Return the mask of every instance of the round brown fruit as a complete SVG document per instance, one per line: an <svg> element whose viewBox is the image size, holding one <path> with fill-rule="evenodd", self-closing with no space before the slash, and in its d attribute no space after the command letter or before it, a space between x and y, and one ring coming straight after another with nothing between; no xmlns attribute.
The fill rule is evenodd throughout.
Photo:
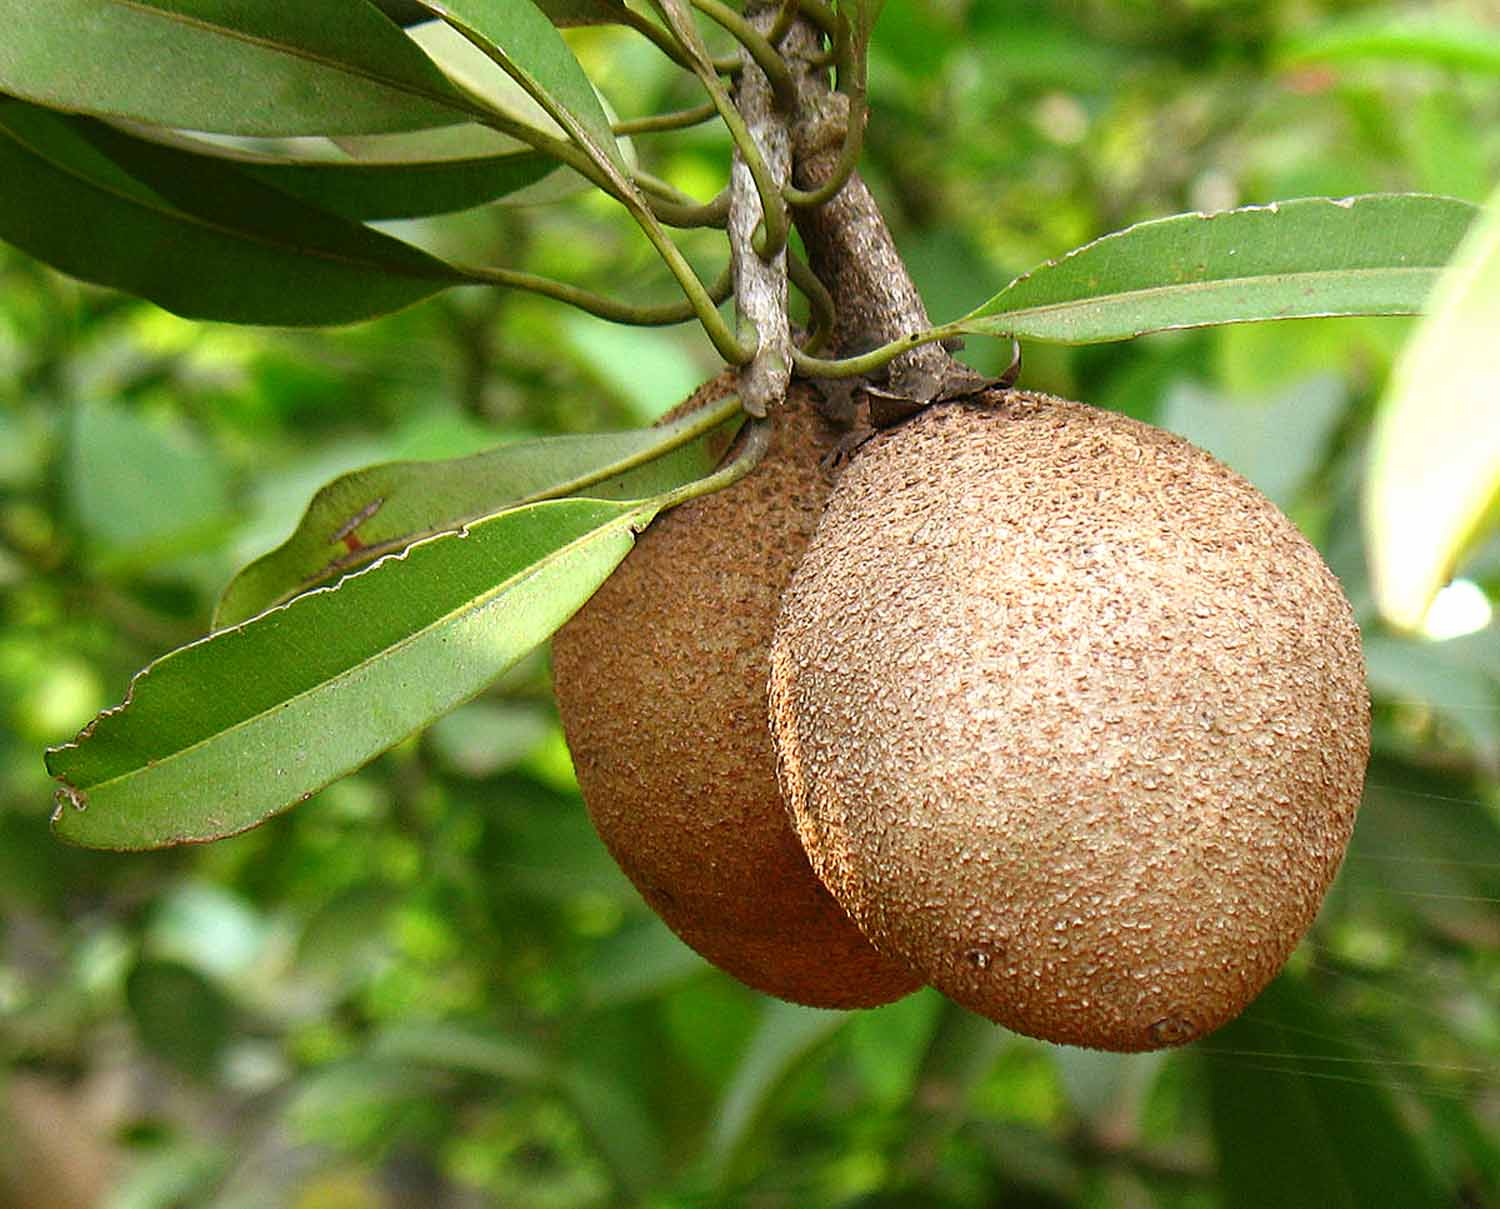
<svg viewBox="0 0 1500 1209"><path fill-rule="evenodd" d="M680 937L710 961L756 989L809 1006L846 1008L888 1003L921 985L909 969L877 953L813 874L780 795L767 719L766 686L770 637L781 594L816 524L831 485L818 463L839 435L817 417L808 386L795 383L776 423L770 450L755 471L732 487L678 507L651 524L617 571L553 640L554 677L564 728L591 819L612 854L649 904ZM673 415L732 390L732 379L710 383Z"/></svg>
<svg viewBox="0 0 1500 1209"><path fill-rule="evenodd" d="M1246 481L1182 439L1113 413L1023 392L995 392L978 404L942 405L868 444L843 475L786 595L773 642L771 708L784 791L813 867L869 937L957 1001L1017 1031L1057 1042L1126 1052L1184 1043L1234 1018L1275 974L1314 918L1351 834L1368 755L1369 709L1357 626L1336 580L1297 529Z"/></svg>

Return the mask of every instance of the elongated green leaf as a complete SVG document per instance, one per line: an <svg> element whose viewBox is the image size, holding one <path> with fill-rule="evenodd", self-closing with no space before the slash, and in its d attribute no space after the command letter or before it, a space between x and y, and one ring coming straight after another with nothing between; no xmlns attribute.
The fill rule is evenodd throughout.
<svg viewBox="0 0 1500 1209"><path fill-rule="evenodd" d="M1500 363L1495 340L1500 330L1500 190L1496 191L1435 293L1431 316L1420 326L1398 362L1376 417L1364 500L1367 541L1372 563L1372 584L1380 610L1393 625L1410 630L1420 626L1426 610L1500 497Z"/></svg>
<svg viewBox="0 0 1500 1209"><path fill-rule="evenodd" d="M1443 265L1450 259L1477 212L1468 202L1428 195L1392 194L1343 199L1308 198L1211 214L1188 214L1142 223L1097 240L1025 274L954 325L960 331L1077 343L1120 340L1155 331L1230 323L1332 315L1417 313L1422 309Z"/></svg>
<svg viewBox="0 0 1500 1209"><path fill-rule="evenodd" d="M1500 915L1494 908L1500 900L1500 823L1481 801L1482 790L1469 781L1418 770L1411 765L1377 756L1371 767L1358 824L1341 877L1346 894L1366 894L1386 911L1406 912L1453 943L1484 951L1500 950ZM1484 708L1492 715L1495 710L1493 693Z"/></svg>
<svg viewBox="0 0 1500 1209"><path fill-rule="evenodd" d="M565 27L614 23L622 21L626 6L622 0L536 0L537 5L556 26ZM410 25L430 19L430 15L418 0L374 0L375 4L392 19L403 25Z"/></svg>
<svg viewBox="0 0 1500 1209"><path fill-rule="evenodd" d="M110 567L158 565L175 554L222 540L222 529L230 515L226 467L184 427L168 428L148 423L140 413L94 400L79 400L71 410L65 484L76 522L88 542L91 559Z"/></svg>
<svg viewBox="0 0 1500 1209"><path fill-rule="evenodd" d="M1200 1046L1207 1059L1213 1123L1220 1155L1220 1181L1226 1209L1360 1209L1369 1205L1439 1206L1452 1200L1440 1194L1419 1150L1378 1078L1382 1070L1341 1037L1339 1024L1285 975L1257 999L1241 1018L1216 1033Z"/></svg>
<svg viewBox="0 0 1500 1209"><path fill-rule="evenodd" d="M419 217L463 210L490 202L537 183L557 169L557 163L538 152L521 153L470 159L394 164L360 162L342 163L264 163L244 165L245 174L326 210L357 221Z"/></svg>
<svg viewBox="0 0 1500 1209"><path fill-rule="evenodd" d="M137 676L123 705L100 715L70 744L48 751L48 769L61 783L53 826L60 837L85 846L132 850L234 835L304 799L474 694L570 616L616 566L663 502L567 499L518 508L416 545L345 580L164 656Z"/></svg>
<svg viewBox="0 0 1500 1209"><path fill-rule="evenodd" d="M561 27L618 23L624 19L627 13L627 7L622 0L535 0L537 5L554 25Z"/></svg>
<svg viewBox="0 0 1500 1209"><path fill-rule="evenodd" d="M388 1026L376 1035L368 1050L369 1056L377 1061L416 1066L427 1066L482 1075L488 1079L534 1085L545 1084L555 1078L555 1070L530 1047L521 1045L505 1036L481 1031L453 1023L404 1022Z"/></svg>
<svg viewBox="0 0 1500 1209"><path fill-rule="evenodd" d="M468 279L462 272L396 239L311 207L242 174L229 162L209 160L130 136L91 119L70 117L10 100L0 104L0 237L69 274L141 295L185 317L282 325L346 323L399 309Z"/></svg>
<svg viewBox="0 0 1500 1209"><path fill-rule="evenodd" d="M145 1047L192 1076L207 1080L212 1078L232 1035L232 1008L224 993L195 969L174 961L145 960L136 965L125 982L126 999L138 1034Z"/></svg>
<svg viewBox="0 0 1500 1209"><path fill-rule="evenodd" d="M339 577L418 540L518 504L583 490L594 498L621 499L648 498L681 482L706 475L723 456L734 431L732 405L693 414L656 429L616 433L552 437L512 444L468 457L440 461L386 463L345 475L319 490L294 534L282 545L245 568L229 585L216 611L215 626L234 625L304 590Z"/></svg>
<svg viewBox="0 0 1500 1209"><path fill-rule="evenodd" d="M241 176L225 175L224 187L234 189L244 176L302 200L322 210L359 222L428 216L471 208L529 187L559 169L556 161L530 150L456 157L434 156L427 160L362 158L322 159L267 155L151 127L136 126L129 133L209 161L199 167L209 173L222 161ZM430 133L456 137L462 133L493 134L478 127L445 127ZM376 145L393 136L362 136Z"/></svg>
<svg viewBox="0 0 1500 1209"><path fill-rule="evenodd" d="M282 0L46 0L0 0L0 91L57 108L197 130L250 135L338 134L408 130L466 120L474 107L393 23L365 0L322 0L318 3L286 3Z"/></svg>
<svg viewBox="0 0 1500 1209"><path fill-rule="evenodd" d="M769 1000L759 1026L718 1109L704 1158L705 1174L721 1187L730 1181L754 1129L768 1113L779 1091L802 1062L849 1021L849 1013L820 1010Z"/></svg>
<svg viewBox="0 0 1500 1209"><path fill-rule="evenodd" d="M1373 60L1395 60L1405 64L1423 63L1447 69L1464 69L1493 74L1500 73L1500 31L1493 25L1451 14L1434 16L1384 13L1364 13L1327 22L1298 34L1277 48L1277 61L1289 65L1311 62L1341 62Z"/></svg>
<svg viewBox="0 0 1500 1209"><path fill-rule="evenodd" d="M610 122L586 74L550 20L532 0L420 0L426 8L460 32L495 61L550 113L577 142L624 174L628 169L611 129Z"/></svg>

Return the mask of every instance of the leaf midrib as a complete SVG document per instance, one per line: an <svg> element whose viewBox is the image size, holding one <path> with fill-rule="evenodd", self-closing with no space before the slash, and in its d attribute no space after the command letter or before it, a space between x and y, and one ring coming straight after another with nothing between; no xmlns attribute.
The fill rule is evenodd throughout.
<svg viewBox="0 0 1500 1209"><path fill-rule="evenodd" d="M1031 305L970 315L958 322L980 321L1025 315L1030 316L1118 304L1157 296L1226 289L1254 283L1277 281L1315 280L1321 277L1344 279L1410 274L1437 275L1440 265L1374 267L1355 269L1321 269L1307 272L1285 271L1230 278L1217 277L1199 281L1183 282L1087 296L1058 302Z"/></svg>
<svg viewBox="0 0 1500 1209"><path fill-rule="evenodd" d="M458 113L480 118L487 116L486 111L478 105L463 104L464 96L456 87L452 95L446 94L386 76L377 72L300 47L243 31L169 9L165 9L136 0L110 0L114 5L161 19L196 28L217 36L255 46L313 63L355 78L367 80L434 103ZM434 70L442 73L434 64Z"/></svg>

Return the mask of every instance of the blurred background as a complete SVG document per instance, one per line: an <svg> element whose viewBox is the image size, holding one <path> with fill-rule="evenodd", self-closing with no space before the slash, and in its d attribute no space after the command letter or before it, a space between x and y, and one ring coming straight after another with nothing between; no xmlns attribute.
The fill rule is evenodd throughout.
<svg viewBox="0 0 1500 1209"><path fill-rule="evenodd" d="M592 833L574 784L540 651L478 699L295 811L232 841L153 854L107 855L64 848L47 834L50 792L40 753L122 698L136 669L205 631L214 598L237 567L283 539L318 485L343 470L389 458L452 456L521 437L648 423L716 369L698 329L631 332L522 295L458 290L390 319L326 333L190 324L130 298L79 285L0 247L0 1205L8 1209L309 1209L690 1207L1312 1207L1500 1206L1500 640L1500 543L1492 529L1414 638L1385 632L1372 611L1357 511L1372 411L1411 322L1345 319L1176 333L1094 348L1028 347L1022 384L1124 411L1179 431L1247 474L1319 544L1360 613L1376 710L1368 792L1352 850L1318 923L1283 977L1235 1026L1177 1053L1123 1057L1053 1047L1008 1034L927 991L875 1012L817 1013L761 998L703 964L650 916ZM1480 201L1500 178L1500 5L1388 7L1347 0L887 0L872 49L873 112L865 167L937 321L958 316L1040 261L1141 218L1306 195L1425 189ZM608 204L585 199L564 206L494 206L402 232L458 255L644 296L668 284L645 244ZM588 28L569 38L623 118L695 103L691 84L632 34ZM668 143L636 140L644 163L699 198L720 188L728 154L716 127ZM1010 349L972 340L970 362L997 373Z"/></svg>

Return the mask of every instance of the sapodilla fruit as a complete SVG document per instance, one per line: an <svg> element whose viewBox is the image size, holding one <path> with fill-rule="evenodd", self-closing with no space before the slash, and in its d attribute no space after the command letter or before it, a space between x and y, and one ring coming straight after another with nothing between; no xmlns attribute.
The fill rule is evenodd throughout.
<svg viewBox="0 0 1500 1209"><path fill-rule="evenodd" d="M704 957L752 987L804 1005L845 1008L888 1003L921 985L909 969L878 954L813 874L780 796L767 718L768 647L781 594L815 526L832 483L818 464L839 437L814 411L810 387L795 383L776 421L769 450L755 471L729 488L678 507L651 524L619 568L553 640L554 680L564 728L588 811L606 846L645 899L675 932ZM673 415L733 390L732 376L706 385Z"/></svg>
<svg viewBox="0 0 1500 1209"><path fill-rule="evenodd" d="M844 473L785 596L771 651L771 713L785 796L815 870L878 948L909 964L953 999L1017 1031L1056 1042L1121 1051L1155 1049L1196 1039L1236 1016L1278 971L1313 919L1350 838L1368 755L1369 711L1357 625L1335 578L1293 525L1246 481L1179 437L1088 406L1019 392L994 392L980 403L938 406L869 443Z"/></svg>

